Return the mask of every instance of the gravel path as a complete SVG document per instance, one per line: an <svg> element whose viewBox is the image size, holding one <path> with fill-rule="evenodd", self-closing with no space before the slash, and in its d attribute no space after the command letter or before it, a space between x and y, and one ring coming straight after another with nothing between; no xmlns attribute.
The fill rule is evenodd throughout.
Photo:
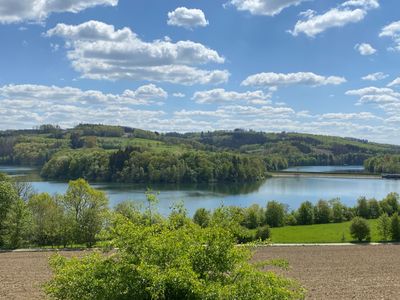
<svg viewBox="0 0 400 300"><path fill-rule="evenodd" d="M290 269L286 271L279 270L278 272L288 277L296 279L302 283L308 291L308 299L361 299L365 300L372 299L400 299L400 245L366 245L364 246L303 246L281 247L261 247L255 253L254 260L278 259L276 258L286 259L290 265ZM51 277L51 272L48 266L48 258L53 254L48 252L5 252L0 254L0 299L15 300L28 300L44 299L44 294L40 291L40 286ZM83 254L79 252L66 252L62 254L68 256Z"/></svg>

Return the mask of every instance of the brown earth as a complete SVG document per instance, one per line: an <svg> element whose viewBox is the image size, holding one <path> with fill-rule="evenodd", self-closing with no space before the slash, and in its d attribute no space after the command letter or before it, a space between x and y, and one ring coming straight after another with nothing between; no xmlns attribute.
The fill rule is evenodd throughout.
<svg viewBox="0 0 400 300"><path fill-rule="evenodd" d="M258 261L269 259L286 259L290 265L290 269L286 271L280 270L278 273L297 280L308 290L307 299L400 299L400 246L392 245L378 246L345 246L269 247L259 248L255 253L254 259ZM51 277L51 272L48 266L48 258L53 254L48 252L6 252L0 254L0 299L36 300L45 298L40 288L43 283ZM65 256L82 255L78 252L62 252Z"/></svg>

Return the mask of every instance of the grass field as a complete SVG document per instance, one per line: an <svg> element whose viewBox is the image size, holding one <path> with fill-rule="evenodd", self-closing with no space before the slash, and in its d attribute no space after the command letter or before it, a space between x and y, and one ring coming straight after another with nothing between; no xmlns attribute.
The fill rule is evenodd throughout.
<svg viewBox="0 0 400 300"><path fill-rule="evenodd" d="M278 228L272 228L271 231L273 243L331 243L354 242L353 238L351 237L349 228L350 226L350 222L345 222L345 223L298 226L289 226ZM379 242L380 240L377 229L377 220L367 220L371 228L371 242Z"/></svg>

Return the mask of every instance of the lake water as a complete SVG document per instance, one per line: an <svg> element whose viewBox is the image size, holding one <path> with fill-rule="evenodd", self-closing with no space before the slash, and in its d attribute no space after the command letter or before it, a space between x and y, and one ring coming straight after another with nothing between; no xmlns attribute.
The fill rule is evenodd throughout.
<svg viewBox="0 0 400 300"><path fill-rule="evenodd" d="M223 205L249 206L255 203L264 206L269 200L276 200L286 204L292 209L296 209L304 201L316 202L320 199L340 198L343 203L350 206L354 205L360 196L381 199L391 192L400 192L400 181L375 178L349 178L321 177L310 175L306 176L292 176L274 177L262 182L251 184L226 184L204 185L152 185L152 190L160 192L158 208L160 213L167 215L172 204L183 200L189 213L193 214L196 209L202 207L213 209ZM125 200L133 200L139 202L144 202L147 185L129 184L110 184L93 184L93 186L106 192L109 197L111 206ZM31 182L35 190L39 192L58 193L65 193L68 183L60 182L42 181L35 171L28 168L0 167L0 172L4 172L15 176L24 175L27 181ZM319 172L330 169L325 172L333 172L331 167L319 167Z"/></svg>

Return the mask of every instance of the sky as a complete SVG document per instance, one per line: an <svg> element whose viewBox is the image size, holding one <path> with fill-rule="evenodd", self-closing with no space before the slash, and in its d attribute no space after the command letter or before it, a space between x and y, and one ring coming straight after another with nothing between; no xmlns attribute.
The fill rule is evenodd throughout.
<svg viewBox="0 0 400 300"><path fill-rule="evenodd" d="M400 144L400 14L400 2L392 0L206 0L199 1L157 0L0 0L0 130L30 128L43 124L57 124L64 128L72 127L80 123L96 123L128 126L162 132L177 132L244 129L272 132L301 132L351 137L386 143Z"/></svg>

